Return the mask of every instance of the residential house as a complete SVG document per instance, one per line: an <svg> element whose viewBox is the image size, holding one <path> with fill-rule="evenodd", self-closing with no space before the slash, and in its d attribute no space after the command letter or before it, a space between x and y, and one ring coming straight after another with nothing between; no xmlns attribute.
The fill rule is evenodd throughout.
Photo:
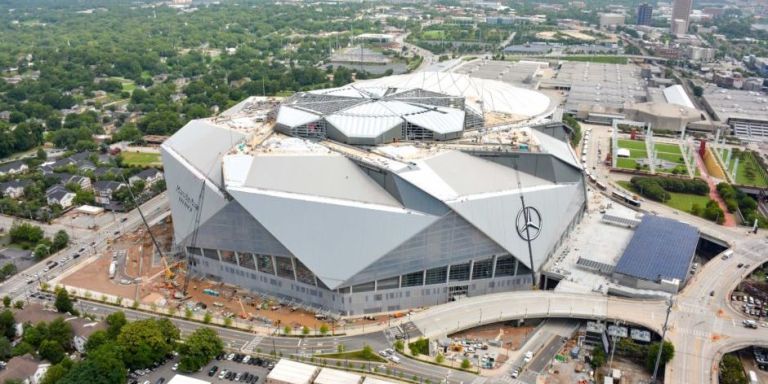
<svg viewBox="0 0 768 384"><path fill-rule="evenodd" d="M144 170L129 178L129 183L132 185L139 180L144 181L146 187L152 186L155 183L160 180L163 180L164 176L162 172L157 169L153 168L149 168Z"/></svg>
<svg viewBox="0 0 768 384"><path fill-rule="evenodd" d="M8 197L14 199L18 199L24 195L24 190L27 186L31 184L31 180L13 180L4 183L0 183L0 192L4 197Z"/></svg>
<svg viewBox="0 0 768 384"><path fill-rule="evenodd" d="M30 354L24 354L26 355L14 357L8 361L4 369L0 373L0 382L4 383L13 380L17 380L24 384L37 384L41 382L51 364L37 359Z"/></svg>
<svg viewBox="0 0 768 384"><path fill-rule="evenodd" d="M21 161L14 161L4 164L0 164L0 176L8 175L17 174L27 171L29 168L27 164Z"/></svg>
<svg viewBox="0 0 768 384"><path fill-rule="evenodd" d="M76 194L68 190L62 185L55 185L46 190L46 198L48 205L52 205L57 204L64 208L72 207Z"/></svg>
<svg viewBox="0 0 768 384"><path fill-rule="evenodd" d="M127 186L124 182L111 181L98 181L93 183L93 187L95 196L95 203L103 205L109 205L113 203L114 193L118 190Z"/></svg>
<svg viewBox="0 0 768 384"><path fill-rule="evenodd" d="M75 175L67 173L54 173L50 176L58 178L60 185L74 184L79 185L81 189L86 190L91 190L92 184L90 178L85 176Z"/></svg>
<svg viewBox="0 0 768 384"><path fill-rule="evenodd" d="M97 179L117 177L119 178L123 173L123 169L116 167L98 167L93 171L94 175Z"/></svg>
<svg viewBox="0 0 768 384"><path fill-rule="evenodd" d="M77 160L75 164L79 170L84 171L92 171L96 169L97 168L95 164L89 160Z"/></svg>
<svg viewBox="0 0 768 384"><path fill-rule="evenodd" d="M58 318L64 318L64 320L72 325L73 333L72 345L77 352L85 353L85 345L89 337L95 332L99 330L106 330L105 323L90 320L86 318L74 317L75 316L67 317L53 310L46 309L40 305L32 303L26 306L21 310L15 312L14 316L17 322L23 324L34 324L41 321L50 322ZM22 332L19 336L23 335L23 327Z"/></svg>

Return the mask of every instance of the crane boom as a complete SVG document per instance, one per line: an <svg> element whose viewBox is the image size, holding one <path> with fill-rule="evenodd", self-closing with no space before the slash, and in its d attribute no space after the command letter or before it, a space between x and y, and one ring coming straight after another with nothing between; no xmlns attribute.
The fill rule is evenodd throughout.
<svg viewBox="0 0 768 384"><path fill-rule="evenodd" d="M193 223L193 229L188 246L193 249L196 246L198 234L198 230L200 223L205 194L206 178L203 178L200 193L198 199L198 204ZM186 297L188 292L188 287L191 273L190 272L190 259L188 250L184 250L187 255L187 269L185 273L182 291L183 296Z"/></svg>
<svg viewBox="0 0 768 384"><path fill-rule="evenodd" d="M164 265L166 270L165 272L167 278L172 279L173 274L169 267L165 256L162 252L162 248L156 238L152 232L150 227L143 213L139 204L137 203L129 182L125 180L125 176L121 174L122 181L127 185L129 195L139 214L155 247L157 250Z"/></svg>

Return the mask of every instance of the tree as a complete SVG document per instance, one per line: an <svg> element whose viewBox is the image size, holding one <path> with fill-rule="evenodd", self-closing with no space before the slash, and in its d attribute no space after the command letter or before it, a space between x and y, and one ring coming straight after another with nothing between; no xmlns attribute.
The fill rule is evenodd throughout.
<svg viewBox="0 0 768 384"><path fill-rule="evenodd" d="M74 310L72 301L69 296L69 293L64 288L60 288L56 290L56 297L54 305L58 312L65 313L70 313Z"/></svg>
<svg viewBox="0 0 768 384"><path fill-rule="evenodd" d="M36 156L38 160L40 160L45 161L47 158L47 153L43 148L39 148L37 151Z"/></svg>
<svg viewBox="0 0 768 384"><path fill-rule="evenodd" d="M50 255L50 249L47 245L43 244L38 244L35 248L33 252L34 256L37 260L41 260L45 258Z"/></svg>
<svg viewBox="0 0 768 384"><path fill-rule="evenodd" d="M394 342L394 349L402 353L404 349L404 344L403 340L399 339Z"/></svg>
<svg viewBox="0 0 768 384"><path fill-rule="evenodd" d="M64 249L68 245L69 241L69 236L64 230L60 230L55 234L51 248L55 252L59 250Z"/></svg>
<svg viewBox="0 0 768 384"><path fill-rule="evenodd" d="M14 346L12 354L15 356L22 356L26 354L34 354L35 352L35 348L31 345L28 343L22 341L15 346Z"/></svg>
<svg viewBox="0 0 768 384"><path fill-rule="evenodd" d="M12 356L12 345L8 338L4 336L0 336L0 359L5 360Z"/></svg>
<svg viewBox="0 0 768 384"><path fill-rule="evenodd" d="M59 317L48 323L46 339L55 341L59 344L66 350L71 350L74 333L71 323L65 321L63 317Z"/></svg>
<svg viewBox="0 0 768 384"><path fill-rule="evenodd" d="M57 384L79 384L83 383L96 384L104 384L125 383L127 379L126 365L122 361L121 356L116 347L112 345L104 345L95 351L89 354L88 358L73 365L62 379L57 382Z"/></svg>
<svg viewBox="0 0 768 384"><path fill-rule="evenodd" d="M599 368L606 364L606 355L603 349L598 346L594 348L592 354L591 363L594 368Z"/></svg>
<svg viewBox="0 0 768 384"><path fill-rule="evenodd" d="M115 339L119 335L122 328L127 324L127 320L124 312L120 311L112 313L106 317L105 321L107 324L107 334L111 339Z"/></svg>
<svg viewBox="0 0 768 384"><path fill-rule="evenodd" d="M746 376L742 362L738 357L732 354L725 354L720 363L720 368L719 379L721 384L747 384L748 380Z"/></svg>
<svg viewBox="0 0 768 384"><path fill-rule="evenodd" d="M471 362L467 359L466 358L462 360L461 364L461 368L466 370L467 369L471 368Z"/></svg>
<svg viewBox="0 0 768 384"><path fill-rule="evenodd" d="M12 299L8 296L7 295L3 297L3 304L5 308L9 308L11 305Z"/></svg>
<svg viewBox="0 0 768 384"><path fill-rule="evenodd" d="M320 334L324 336L329 332L329 328L327 324L323 323L320 327L319 330Z"/></svg>
<svg viewBox="0 0 768 384"><path fill-rule="evenodd" d="M310 331L310 330L307 326L303 326L302 331L302 335L305 336L309 335Z"/></svg>
<svg viewBox="0 0 768 384"><path fill-rule="evenodd" d="M69 359L65 357L61 362L50 367L46 372L40 384L55 384L59 382L69 371L73 367L73 362Z"/></svg>
<svg viewBox="0 0 768 384"><path fill-rule="evenodd" d="M164 330L160 320L152 319L146 319L129 323L123 326L117 339L117 345L124 351L123 356L123 360L128 367L132 369L136 369L145 368L160 360L174 349L174 342L169 342L169 335L164 334Z"/></svg>
<svg viewBox="0 0 768 384"><path fill-rule="evenodd" d="M668 341L664 341L661 356L659 368L662 373L665 365L673 358L675 353L673 344ZM658 353L660 344L659 342L651 343L648 349L648 353L646 359L646 367L649 371L653 371Z"/></svg>
<svg viewBox="0 0 768 384"><path fill-rule="evenodd" d="M45 359L54 364L58 363L65 357L65 352L62 346L58 342L51 340L44 340L41 344L39 348L38 352L41 358Z"/></svg>
<svg viewBox="0 0 768 384"><path fill-rule="evenodd" d="M435 362L439 364L441 364L443 363L445 359L443 355L439 353L438 353L435 358Z"/></svg>
<svg viewBox="0 0 768 384"><path fill-rule="evenodd" d="M290 326L286 325L285 327L284 325L283 331L284 335L290 335L292 330Z"/></svg>
<svg viewBox="0 0 768 384"><path fill-rule="evenodd" d="M206 324L210 324L210 323L212 320L212 316L210 312L206 311L205 315L204 313L203 322Z"/></svg>
<svg viewBox="0 0 768 384"><path fill-rule="evenodd" d="M215 331L207 327L203 327L195 330L186 340L184 344L181 344L179 352L180 358L179 365L179 369L184 372L196 372L211 361L215 357L223 352L223 342Z"/></svg>
<svg viewBox="0 0 768 384"><path fill-rule="evenodd" d="M362 351L361 355L363 359L368 360L373 360L375 357L375 353L373 352L373 348L369 345L365 344L362 350Z"/></svg>
<svg viewBox="0 0 768 384"><path fill-rule="evenodd" d="M16 324L13 313L7 309L0 313L0 335L4 336L9 339L13 339L16 334Z"/></svg>
<svg viewBox="0 0 768 384"><path fill-rule="evenodd" d="M110 342L115 339L109 336L108 331L102 330L98 330L89 336L85 344L86 353L90 353L96 350L105 344Z"/></svg>

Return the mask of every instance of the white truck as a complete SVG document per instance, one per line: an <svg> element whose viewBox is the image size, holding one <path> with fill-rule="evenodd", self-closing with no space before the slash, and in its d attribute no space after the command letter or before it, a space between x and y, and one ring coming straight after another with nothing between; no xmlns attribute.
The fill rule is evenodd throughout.
<svg viewBox="0 0 768 384"><path fill-rule="evenodd" d="M115 277L117 264L116 261L112 261L110 264L108 274L109 272L109 278L112 279Z"/></svg>

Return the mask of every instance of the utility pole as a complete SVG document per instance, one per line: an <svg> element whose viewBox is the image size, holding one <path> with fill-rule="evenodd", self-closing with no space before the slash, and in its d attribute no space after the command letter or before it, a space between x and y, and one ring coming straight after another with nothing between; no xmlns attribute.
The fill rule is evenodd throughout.
<svg viewBox="0 0 768 384"><path fill-rule="evenodd" d="M657 376L658 370L660 363L661 358L664 344L666 332L668 328L668 324L669 316L671 312L673 301L672 297L669 297L665 320L662 330L662 335L655 363L653 374L650 381L653 384L655 384L657 380Z"/></svg>

